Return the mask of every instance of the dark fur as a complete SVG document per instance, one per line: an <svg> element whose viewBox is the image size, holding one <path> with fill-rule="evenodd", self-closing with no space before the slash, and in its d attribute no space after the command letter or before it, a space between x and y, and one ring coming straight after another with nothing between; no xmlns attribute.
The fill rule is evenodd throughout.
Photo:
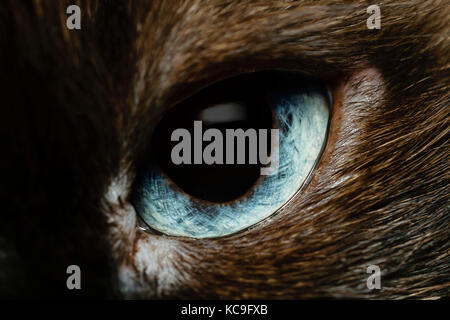
<svg viewBox="0 0 450 320"><path fill-rule="evenodd" d="M88 296L238 298L305 298L328 297L387 298L448 298L450 285L449 206L449 62L450 7L439 1L382 1L382 30L366 30L368 2L314 1L84 1L29 1L3 0L0 6L0 79L2 132L6 142L3 149L2 220L0 227L0 295L4 296ZM115 213L125 209L127 198L111 204L103 197L112 181L123 171L132 179L136 162L145 149L155 123L164 110L211 83L236 74L269 69L290 69L335 81L335 107L327 149L310 185L270 221L245 232L217 240L166 239L178 249L151 273L137 259L142 242L155 249L161 239L133 227L129 233ZM82 9L82 31L68 31L65 27L67 5L78 2ZM82 267L83 291L67 291L65 268L72 263ZM382 289L370 291L366 288L366 266L377 263L382 271ZM382 76L369 88L357 75L367 69L375 70ZM125 265L136 285L126 290L118 273ZM343 88L371 98L370 102L342 97ZM166 267L172 271L170 286L162 275ZM133 109L139 82L138 107Z"/></svg>

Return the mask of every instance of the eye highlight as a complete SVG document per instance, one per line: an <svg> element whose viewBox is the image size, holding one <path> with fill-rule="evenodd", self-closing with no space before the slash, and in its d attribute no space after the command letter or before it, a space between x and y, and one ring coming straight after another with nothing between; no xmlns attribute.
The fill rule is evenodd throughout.
<svg viewBox="0 0 450 320"><path fill-rule="evenodd" d="M199 238L206 238L226 236L248 228L270 216L291 199L305 182L319 159L326 142L330 113L329 93L325 84L315 79L288 72L259 72L226 80L207 88L169 111L158 125L150 145L148 156L139 169L132 193L131 200L140 216L150 229L166 235ZM215 160L195 164L194 153L199 151L199 144L178 154L189 164L173 164L174 148L181 145L180 140L173 141L173 132L178 129L190 134L189 142L198 134L198 125L202 125L202 141L200 146L204 159L208 146L222 139L222 144L228 147L231 129L257 134L256 138L250 134L245 136L246 156L239 161L239 149L236 144L231 149L225 148L222 152L217 147L210 154ZM251 161L251 155L256 149L259 161ZM228 164L230 153L237 161ZM190 155L193 161L188 161Z"/></svg>

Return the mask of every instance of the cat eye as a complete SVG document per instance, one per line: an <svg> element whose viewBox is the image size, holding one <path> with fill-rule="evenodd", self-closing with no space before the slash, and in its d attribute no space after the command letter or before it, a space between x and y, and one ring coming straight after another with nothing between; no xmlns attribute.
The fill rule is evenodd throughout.
<svg viewBox="0 0 450 320"><path fill-rule="evenodd" d="M298 192L307 181L320 157L327 138L331 104L329 91L325 83L313 78L290 72L258 72L231 78L212 85L167 111L157 125L149 145L148 152L138 166L137 177L132 189L131 201L148 229L159 234L197 238L221 237L245 230L274 214Z"/></svg>

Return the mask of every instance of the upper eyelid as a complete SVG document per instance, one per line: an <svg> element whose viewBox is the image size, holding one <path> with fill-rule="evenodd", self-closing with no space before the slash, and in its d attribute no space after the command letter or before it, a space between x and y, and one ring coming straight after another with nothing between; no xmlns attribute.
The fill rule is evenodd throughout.
<svg viewBox="0 0 450 320"><path fill-rule="evenodd" d="M258 67L251 64L245 63L246 67L236 70L232 68L228 69L227 63L223 62L218 64L218 67L226 69L217 75L206 72L204 79L197 82L185 82L178 80L165 92L162 95L158 104L149 103L145 103L146 99L142 98L142 103L134 106L138 114L145 114L149 116L145 117L140 117L137 120L142 124L137 127L144 131L140 136L146 138L143 140L135 140L133 143L138 145L140 150L145 149L149 139L153 136L154 130L157 124L164 116L167 112L176 106L194 96L203 90L215 84L237 76L259 72L270 71L276 71L297 72L306 75L311 76L328 83L328 79L333 79L337 78L337 73L331 71L327 74L318 76L312 72L304 72L304 69L291 68L287 67L284 68L280 67L282 60L276 59ZM217 69L209 65L207 69ZM142 88L146 88L144 84L141 84ZM151 87L146 91L151 92Z"/></svg>
<svg viewBox="0 0 450 320"><path fill-rule="evenodd" d="M312 5L299 2L277 6L261 3L244 6L247 10L239 11L240 4L232 5L226 8L215 8L213 4L197 8L196 15L185 17L182 13L178 20L172 23L175 29L182 21L184 29L176 31L179 38L167 37L168 43L165 48L176 57L180 58L181 65L177 65L175 79L185 82L192 79L201 81L206 80L202 77L210 72L207 68L223 70L221 64L229 64L230 69L253 67L254 70L283 68L292 69L315 76L319 68L321 73L330 70L336 71L351 68L355 63L364 61L377 45L367 45L374 39L373 34L365 33L366 11L368 5L362 3L352 4L336 4ZM390 16L403 16L406 4L383 4L389 9ZM216 12L214 22L204 21L196 21L196 17L206 14L210 11ZM178 41L187 39L191 39L181 47L176 45ZM233 19L234 14L247 17L249 19ZM400 18L398 27L406 27ZM272 32L275 27L283 32ZM426 9L416 5L422 12ZM184 72L187 78L182 80ZM185 37L187 32L192 37ZM308 14L314 14L311 19ZM167 22L161 22L163 27ZM348 59L350 54L354 59ZM176 59L172 63L177 64ZM272 64L271 60L277 63Z"/></svg>
<svg viewBox="0 0 450 320"><path fill-rule="evenodd" d="M242 74L267 70L294 71L324 79L333 77L344 69L349 68L348 56L343 57L341 51L334 46L321 45L317 48L312 45L305 45L300 42L295 46L284 40L300 41L303 36L293 33L278 43L275 41L272 45L252 36L247 37L245 33L237 35L233 40L243 42L239 50L224 45L224 50L214 50L220 38L209 42L211 46L199 46L195 39L199 37L208 37L200 32L199 34L193 35L194 39L177 46L177 41L166 37L167 42L161 47L147 47L148 55L140 59L140 63L137 67L139 81L135 84L142 96L138 100L143 101L135 107L145 109L147 114L155 113L159 115L198 92L214 83ZM319 27L316 31L312 30L308 31L318 37L317 43L327 42L328 36ZM160 58L165 56L171 56L170 60ZM224 31L222 29L219 34L223 35ZM202 38L201 44L207 40ZM256 31L259 26L253 26ZM335 38L333 42L340 41ZM142 36L146 36L145 32Z"/></svg>
<svg viewBox="0 0 450 320"><path fill-rule="evenodd" d="M215 21L203 20L197 23L195 16L201 16L202 11L208 12L214 5L198 8L198 15L186 17L182 14L175 20L159 21L161 30L165 28L177 30L174 37L172 33L155 35L165 41L144 41L147 36L145 32L141 35L148 56L141 60L138 70L148 69L153 71L152 77L143 77L152 80L148 85L148 90L156 90L159 98L167 105L176 104L192 92L197 91L207 85L225 78L253 71L261 71L265 69L278 70L292 70L320 77L328 73L336 72L351 65L348 61L348 54L353 52L355 59L360 60L363 53L355 49L355 42L346 40L345 33L340 37L330 36L329 31L336 29L336 23L329 24L325 23L337 19L350 19L354 17L363 23L363 19L354 13L360 11L365 14L365 5L338 5L324 6L310 5L290 3L289 7L274 8L272 4L247 6L252 9L270 7L270 14L263 10L258 13L238 12L251 17L248 21L244 19L237 24L232 18L240 4L230 6L229 10L230 16L216 16ZM307 12L314 12L314 19L308 19ZM273 31L274 26L280 29L283 33ZM345 47L349 47L345 55L342 54ZM159 84L159 74L164 76ZM348 32L353 34L355 30L349 29ZM177 29L182 22L183 28ZM170 6L163 10L171 10ZM223 28L229 24L231 28ZM154 48L152 44L159 44Z"/></svg>

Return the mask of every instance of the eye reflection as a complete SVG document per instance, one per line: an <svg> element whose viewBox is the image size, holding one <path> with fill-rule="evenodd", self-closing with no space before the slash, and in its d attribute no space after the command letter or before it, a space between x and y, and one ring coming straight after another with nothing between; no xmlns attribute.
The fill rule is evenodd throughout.
<svg viewBox="0 0 450 320"><path fill-rule="evenodd" d="M284 72L265 72L245 75L223 81L206 89L167 112L156 128L151 144L148 157L139 168L138 176L133 188L132 201L137 211L149 228L167 235L199 238L218 237L228 235L250 227L271 215L287 202L302 186L318 160L326 140L329 117L329 105L327 87L319 81L296 74ZM175 129L184 128L193 138L200 123L204 132L212 128L227 138L227 129L250 129L256 132L278 130L278 143L274 144L270 134L258 136L259 140L266 140L272 158L278 156L278 168L272 175L261 175L263 163L250 164L250 152L246 153L245 164L193 164L173 164L171 153L178 142L170 140ZM236 144L232 150L224 149L223 159L227 158L227 152L236 155L238 151ZM208 147L209 141L203 141L200 145L201 150ZM251 145L251 137L246 142L247 152ZM196 146L192 146L191 156L195 153Z"/></svg>
<svg viewBox="0 0 450 320"><path fill-rule="evenodd" d="M263 99L256 99L252 96L240 91L233 95L235 100L230 100L229 93L215 94L218 89L214 88L200 94L169 111L156 129L152 143L152 147L156 158L156 163L172 182L192 197L218 203L234 200L244 195L256 182L260 175L260 164L191 164L174 164L171 160L171 151L178 142L171 142L171 134L178 128L183 128L189 131L193 141L195 137L193 121L201 121L202 134L213 128L219 130L223 137L226 137L226 130L242 128L245 132L249 128L260 129L272 129L272 118L271 109ZM195 142L191 141L191 155L195 155ZM226 163L227 151L223 150L222 163ZM207 147L210 141L202 141L201 150ZM235 145L234 154L237 154L237 145ZM223 146L227 143L222 141Z"/></svg>

